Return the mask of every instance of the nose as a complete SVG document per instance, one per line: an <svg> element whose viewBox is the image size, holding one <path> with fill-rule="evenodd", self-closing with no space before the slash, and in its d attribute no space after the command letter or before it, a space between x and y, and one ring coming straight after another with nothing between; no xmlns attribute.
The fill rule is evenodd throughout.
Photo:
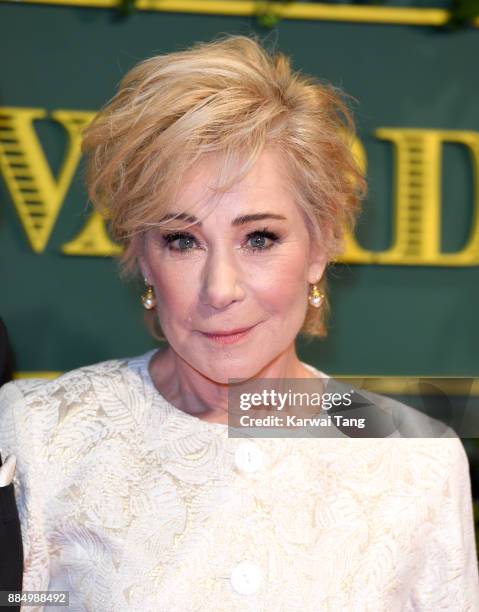
<svg viewBox="0 0 479 612"><path fill-rule="evenodd" d="M234 257L234 253L228 253L225 244L223 249L223 247L212 249L208 254L205 265L201 293L201 302L216 309L220 309L224 308L233 302L242 299L244 292L241 285L241 275Z"/></svg>

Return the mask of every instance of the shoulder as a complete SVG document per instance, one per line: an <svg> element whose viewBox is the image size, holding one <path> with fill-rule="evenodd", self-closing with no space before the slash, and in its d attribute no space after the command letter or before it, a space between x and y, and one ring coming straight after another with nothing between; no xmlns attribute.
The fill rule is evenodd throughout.
<svg viewBox="0 0 479 612"><path fill-rule="evenodd" d="M409 469L420 479L425 479L425 469L436 482L442 482L451 475L464 477L465 473L468 469L468 460L462 441L455 431L447 422L431 416L417 409L402 402L380 394L361 390L360 394L370 402L372 418L381 421L384 428L386 449L392 445L399 449L405 463L409 464Z"/></svg>
<svg viewBox="0 0 479 612"><path fill-rule="evenodd" d="M429 415L409 405L387 396L361 389L357 390L359 410L364 412L372 433L382 437L421 438L456 438L458 434L444 421Z"/></svg>
<svg viewBox="0 0 479 612"><path fill-rule="evenodd" d="M69 431L83 427L94 427L94 423L100 423L100 419L95 419L100 406L113 405L120 406L123 398L128 397L129 389L140 377L140 371L149 353L138 357L108 360L69 371L52 380L40 379L20 379L3 385L0 389L0 451L3 457L11 451L18 456L32 451L34 445L38 450L57 441L59 436L65 437L70 435Z"/></svg>
<svg viewBox="0 0 479 612"><path fill-rule="evenodd" d="M325 378L327 395L332 396L343 395L343 401L339 405L335 403L329 405L329 414L337 413L347 417L364 418L363 431L359 432L357 437L368 438L456 438L457 434L448 424L408 405L390 397L351 385L351 383L328 375L309 364L301 362L320 378ZM344 398L349 399L346 404ZM338 407L335 412L334 406Z"/></svg>
<svg viewBox="0 0 479 612"><path fill-rule="evenodd" d="M470 486L468 457L461 440L454 430L448 424L398 400L366 390L353 387L339 380L329 379L326 391L349 393L354 404L340 407L336 413L358 423L362 421L363 427L340 427L343 441L336 446L326 443L327 447L336 448L341 455L337 465L341 474L350 470L353 462L358 485L362 483L361 475L370 480L372 472L379 477L377 482L395 489L405 490L408 486L413 496L415 490L437 495L447 483L461 483L462 487Z"/></svg>
<svg viewBox="0 0 479 612"><path fill-rule="evenodd" d="M14 403L25 405L48 403L56 403L63 397L70 403L81 400L83 394L93 387L100 385L107 386L112 383L120 384L130 372L135 373L148 354L137 357L107 360L68 371L53 379L27 378L20 379L7 383L0 388L0 406L5 410L7 405Z"/></svg>

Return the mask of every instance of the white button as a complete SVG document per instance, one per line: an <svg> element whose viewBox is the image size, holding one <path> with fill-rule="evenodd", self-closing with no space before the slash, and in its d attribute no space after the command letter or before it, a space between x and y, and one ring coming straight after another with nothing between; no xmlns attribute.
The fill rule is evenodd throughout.
<svg viewBox="0 0 479 612"><path fill-rule="evenodd" d="M231 574L231 583L233 588L238 594L245 595L250 595L255 593L259 588L262 581L262 573L260 568L255 564L249 561L242 561L234 568Z"/></svg>
<svg viewBox="0 0 479 612"><path fill-rule="evenodd" d="M263 454L260 448L254 443L250 441L242 441L238 446L235 452L235 462L237 467L244 472L252 472L256 471L262 467L264 462Z"/></svg>

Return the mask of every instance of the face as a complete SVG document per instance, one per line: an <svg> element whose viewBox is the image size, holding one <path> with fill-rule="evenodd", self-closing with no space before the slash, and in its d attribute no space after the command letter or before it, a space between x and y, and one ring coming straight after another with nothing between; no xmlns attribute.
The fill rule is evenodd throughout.
<svg viewBox="0 0 479 612"><path fill-rule="evenodd" d="M164 226L148 230L145 236L140 263L143 274L153 286L157 299L157 312L164 335L177 355L192 367L215 382L227 383L229 378L251 378L273 361L294 348L294 341L303 324L308 304L309 283L319 282L327 262L318 250L313 250L305 219L285 186L286 172L275 152L265 150L247 176L221 198L206 218L185 229L178 230L178 219L173 230ZM198 194L207 194L215 179L215 163L211 159L201 162L186 176L177 200L168 211L190 214L198 199ZM218 335L247 328L246 332L230 336Z"/></svg>

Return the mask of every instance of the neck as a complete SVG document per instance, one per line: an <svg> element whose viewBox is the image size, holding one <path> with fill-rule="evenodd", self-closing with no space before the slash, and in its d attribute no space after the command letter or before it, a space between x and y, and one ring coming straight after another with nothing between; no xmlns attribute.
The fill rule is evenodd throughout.
<svg viewBox="0 0 479 612"><path fill-rule="evenodd" d="M228 395L229 385L225 383L219 383L204 375L181 358L171 347L167 346L156 353L150 362L150 375L157 390L170 403L181 410L209 422L228 423ZM303 365L297 356L294 342L288 349L262 368L251 378L273 378L277 379L294 378L315 378L314 374Z"/></svg>

